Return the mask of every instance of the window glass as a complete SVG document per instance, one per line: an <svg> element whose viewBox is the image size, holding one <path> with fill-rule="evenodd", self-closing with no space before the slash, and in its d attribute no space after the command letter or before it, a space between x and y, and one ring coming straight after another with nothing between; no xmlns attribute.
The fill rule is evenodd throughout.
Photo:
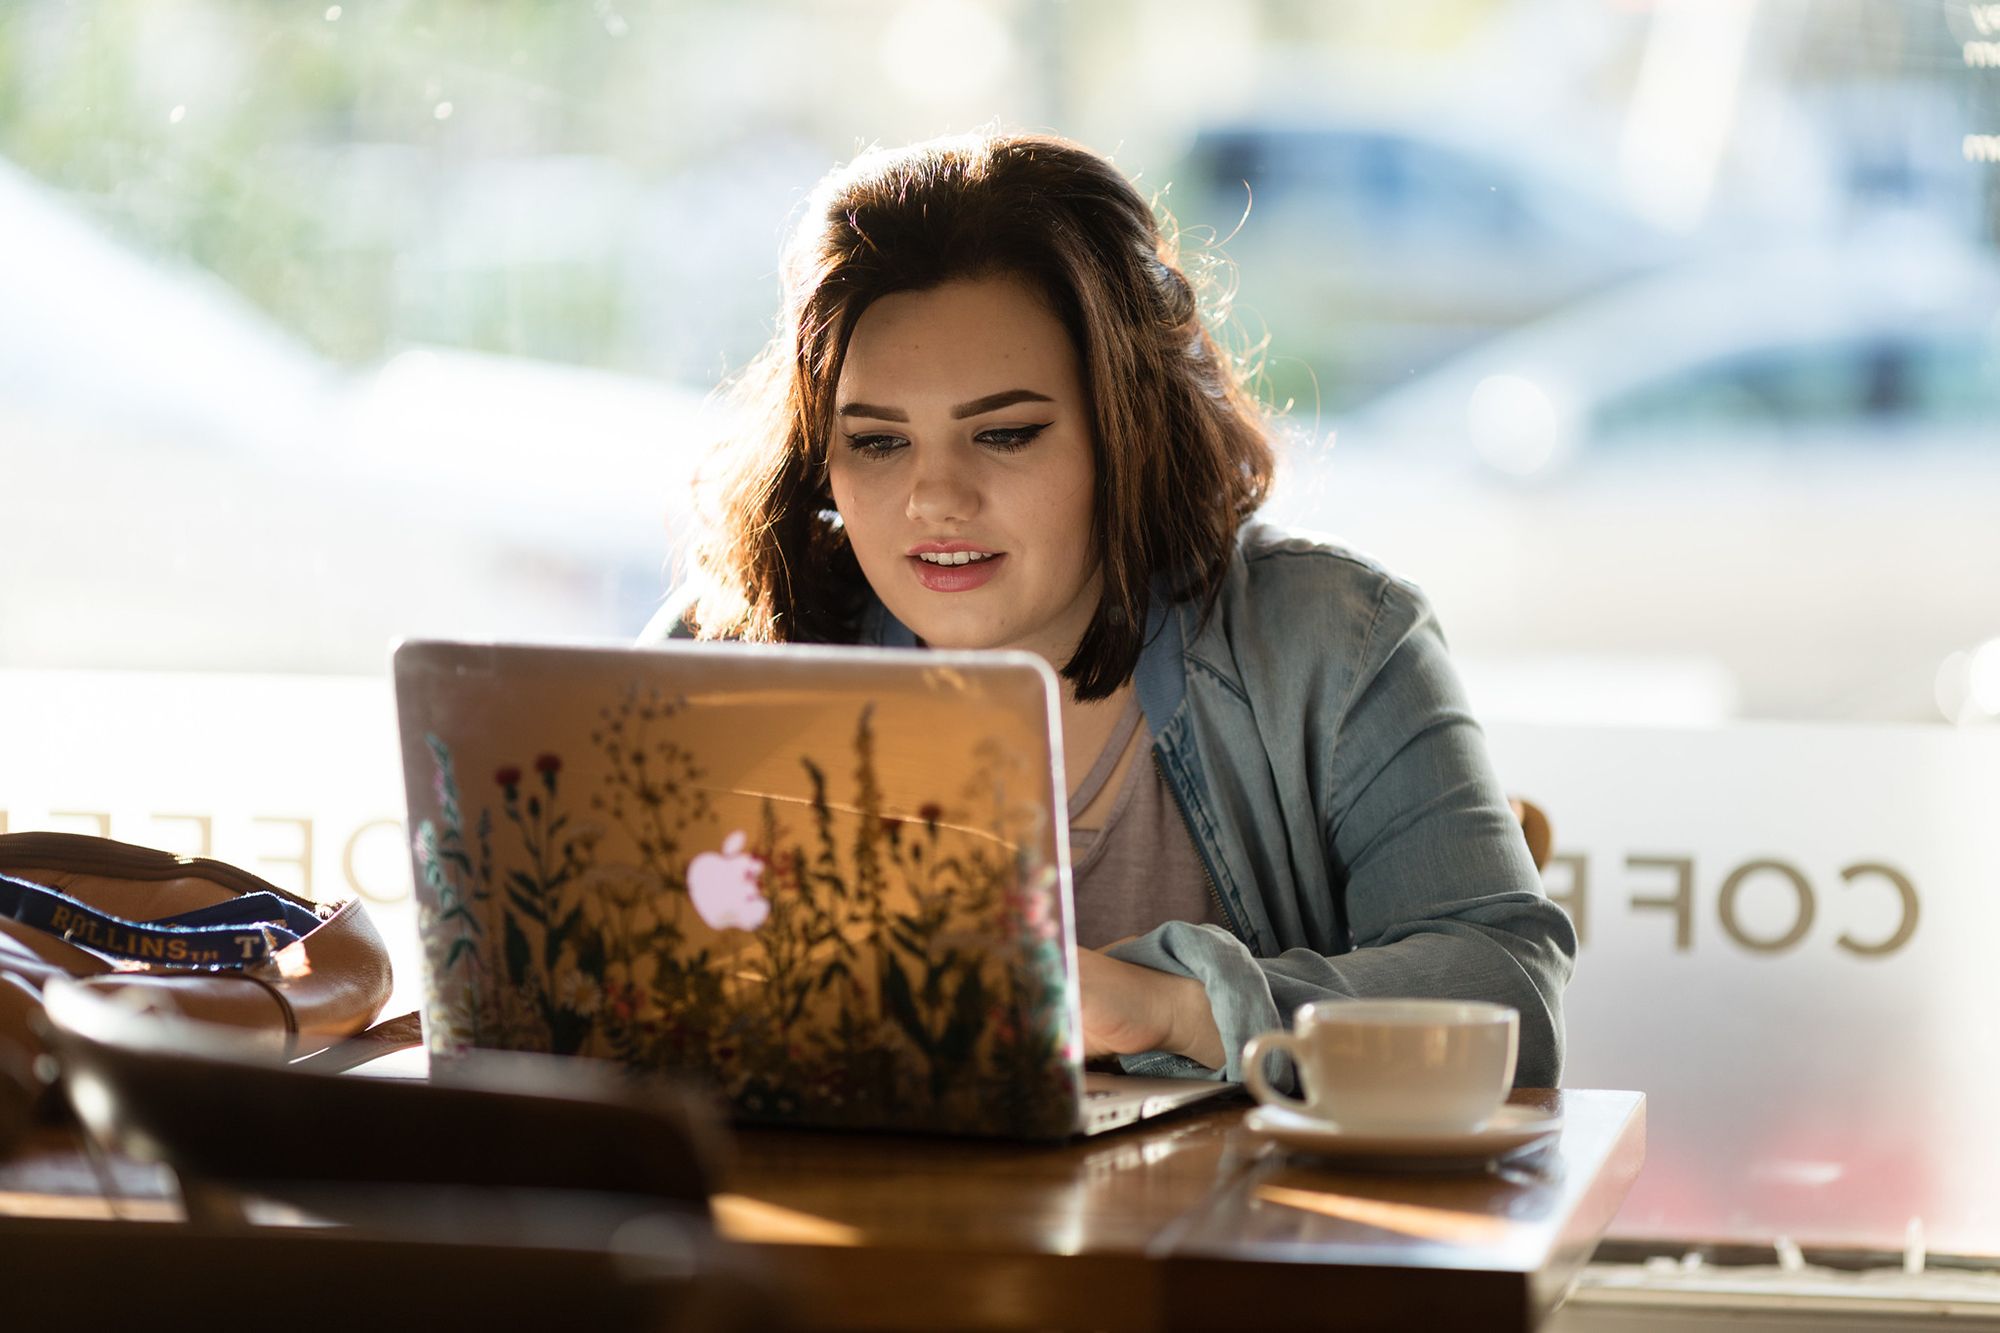
<svg viewBox="0 0 2000 1333"><path fill-rule="evenodd" d="M1957 339L1928 339L1916 346L1910 359L1910 395L1916 411L1922 416L1990 423L2000 419L2000 320L1983 335Z"/></svg>
<svg viewBox="0 0 2000 1333"><path fill-rule="evenodd" d="M1592 440L1605 449L1661 448L1672 435L1691 442L1728 433L1749 433L1768 441L1853 443L1859 430L1884 427L1876 442L1886 448L1905 441L1897 426L1970 422L2000 409L1991 345L1975 333L1957 338L1919 334L1878 339L1759 350L1687 370L1606 398L1591 425Z"/></svg>
<svg viewBox="0 0 2000 1333"><path fill-rule="evenodd" d="M1701 367L1614 398L1603 407L1594 433L1609 445L1634 442L1657 443L1657 436L1677 430L1694 434L1736 428L1801 433L1816 424L1851 422L1858 417L1900 415L1911 409L1908 375L1912 348L1887 342L1866 346L1852 344L1766 350Z"/></svg>
<svg viewBox="0 0 2000 1333"><path fill-rule="evenodd" d="M1529 725L1991 729L2000 702L2000 10L1982 3L1431 0L1335 5L1279 0L772 0L444 0L247 5L230 0L6 0L0 14L0 713L15 721L0 826L93 829L187 850L210 814L216 853L396 904L398 774L382 768L389 645L404 637L629 640L675 582L697 473L732 423L714 393L771 335L780 243L814 179L859 148L995 123L1054 130L1106 151L1173 217L1220 334L1276 413L1286 468L1270 516L1335 535L1425 587L1484 716ZM1660 972L1713 1039L1688 1058L1576 1067L1578 1079L1629 1079L1701 1114L1652 1122L1663 1172L1703 1151L1691 1134L1740 1135L1719 1157L1738 1162L1808 1125L1814 1162L1854 1162L1846 1181L1900 1171L1879 1109L1728 1081L1766 1071L1781 1017L1789 1053L1840 1068L1849 1046L1809 1015L1841 1004L1853 958L1798 971L1786 1015L1722 1006L1698 953ZM1842 1244L1900 1247L1907 1221L1806 1175L1778 1211L1707 1176L1656 1180L1638 1234L1766 1242L1815 1205ZM1987 879L1925 881L1925 914L1891 987L1917 1011L1991 1012L2000 1000L1973 950L1925 950ZM1618 1019L1657 997L1587 942L1576 1050L1614 1050ZM1933 1044L1897 1093L1972 1123L1985 1093L1970 1059ZM1930 1233L2000 1256L2000 1233L1965 1190L1919 1198ZM1801 816L1788 849L1830 895L1846 856ZM1561 733L1612 789L1635 741ZM1983 864L1970 817L1935 826L1939 864ZM188 776L190 754L234 755L265 779L251 786ZM1651 826L1570 851L1648 855ZM1924 1181L1952 1177L1944 1148L1905 1141ZM49 719L90 716L101 744L54 758L75 736ZM1757 810L1750 809L1730 856L1755 857ZM1940 761L1939 792L1987 791ZM288 711L342 722L284 731Z"/></svg>

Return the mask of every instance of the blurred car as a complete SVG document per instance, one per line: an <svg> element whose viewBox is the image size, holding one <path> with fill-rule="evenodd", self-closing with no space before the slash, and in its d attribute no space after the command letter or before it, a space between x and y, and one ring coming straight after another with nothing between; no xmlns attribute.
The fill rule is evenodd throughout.
<svg viewBox="0 0 2000 1333"><path fill-rule="evenodd" d="M329 364L210 275L144 259L107 237L67 201L0 162L0 410L0 472L13 502L0 533L0 666L380 673L392 640L406 636L607 638L636 633L668 586L670 538L686 513L692 469L721 429L701 393L649 380L514 358L414 347L357 372Z"/></svg>
<svg viewBox="0 0 2000 1333"><path fill-rule="evenodd" d="M1183 222L1198 218L1230 236L1226 249L1240 279L1239 308L1269 328L1286 363L1298 357L1317 369L1322 401L1341 403L1353 387L1384 383L1492 332L1546 313L1588 291L1672 258L1681 244L1629 209L1606 173L1587 171L1557 157L1532 136L1479 134L1476 117L1364 118L1356 112L1336 123L1257 121L1211 125L1200 130L1174 170L1168 200Z"/></svg>
<svg viewBox="0 0 2000 1333"><path fill-rule="evenodd" d="M2000 584L2000 263L1991 252L1923 233L1896 233L1710 257L1627 283L1470 350L1340 418L1328 443L1293 455L1272 512L1347 537L1428 586L1455 645L1474 660L1588 662L1598 674L1676 664L1725 685L1712 693L1724 714L1935 721L1940 663L1992 636Z"/></svg>

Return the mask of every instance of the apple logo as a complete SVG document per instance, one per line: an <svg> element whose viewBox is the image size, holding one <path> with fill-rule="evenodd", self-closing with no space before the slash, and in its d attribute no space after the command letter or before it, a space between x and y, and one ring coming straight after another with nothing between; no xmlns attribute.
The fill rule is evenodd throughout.
<svg viewBox="0 0 2000 1333"><path fill-rule="evenodd" d="M706 851L693 858L688 869L689 894L697 913L710 928L756 930L768 917L770 904L760 893L758 886L764 863L744 851L747 836L740 830L728 834L720 853Z"/></svg>

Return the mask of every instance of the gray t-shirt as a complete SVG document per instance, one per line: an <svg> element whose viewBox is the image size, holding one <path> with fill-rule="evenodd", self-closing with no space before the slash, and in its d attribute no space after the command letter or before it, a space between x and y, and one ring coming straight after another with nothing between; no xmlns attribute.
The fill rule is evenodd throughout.
<svg viewBox="0 0 2000 1333"><path fill-rule="evenodd" d="M1135 696L1099 757L1068 802L1072 821L1096 800L1126 752L1137 748L1104 821L1095 829L1070 829L1076 941L1079 947L1099 948L1130 936L1141 935L1170 920L1223 925L1220 910L1197 851L1157 765L1151 761L1152 737Z"/></svg>

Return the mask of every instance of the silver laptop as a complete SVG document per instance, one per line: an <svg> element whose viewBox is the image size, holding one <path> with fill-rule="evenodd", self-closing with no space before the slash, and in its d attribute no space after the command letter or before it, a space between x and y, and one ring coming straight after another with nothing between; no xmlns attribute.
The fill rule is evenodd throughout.
<svg viewBox="0 0 2000 1333"><path fill-rule="evenodd" d="M426 1027L434 1060L475 1048L575 1053L703 1077L718 1088L742 1121L1047 1139L1111 1129L1225 1091L1225 1084L1083 1073L1055 675L1032 655L696 644L646 648L591 648L406 642L395 653L396 693L427 970Z"/></svg>

